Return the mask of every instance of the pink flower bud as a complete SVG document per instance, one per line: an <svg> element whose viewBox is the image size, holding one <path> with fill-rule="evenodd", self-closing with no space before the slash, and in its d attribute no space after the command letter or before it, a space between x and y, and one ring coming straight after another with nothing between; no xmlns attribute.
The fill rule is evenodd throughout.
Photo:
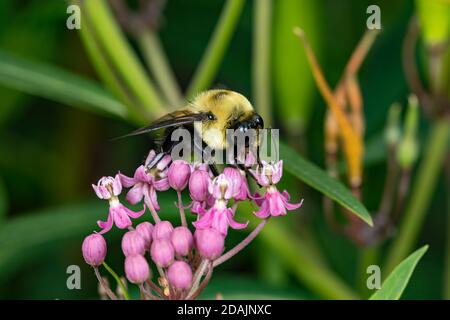
<svg viewBox="0 0 450 320"><path fill-rule="evenodd" d="M136 255L143 255L145 251L145 241L143 237L136 231L130 231L126 233L125 233L122 239L122 244L121 242L122 250L125 256Z"/></svg>
<svg viewBox="0 0 450 320"><path fill-rule="evenodd" d="M152 235L153 239L153 240L165 238L169 238L170 240L170 236L174 229L172 225L169 221L160 221L155 224Z"/></svg>
<svg viewBox="0 0 450 320"><path fill-rule="evenodd" d="M220 256L224 249L224 236L220 232L215 229L211 228L205 229L197 229L194 236L195 240L195 244L197 249L202 256L210 260L213 260Z"/></svg>
<svg viewBox="0 0 450 320"><path fill-rule="evenodd" d="M193 277L191 268L186 262L182 261L176 261L168 268L168 280L170 284L174 287L178 289L187 289L191 286L192 278Z"/></svg>
<svg viewBox="0 0 450 320"><path fill-rule="evenodd" d="M151 244L152 239L152 235L154 228L154 227L151 223L146 221L141 223L136 226L136 230L143 239L144 239L145 243L145 248L149 249Z"/></svg>
<svg viewBox="0 0 450 320"><path fill-rule="evenodd" d="M189 182L189 187L191 198L195 201L201 202L206 201L209 194L208 191L208 187L211 180L208 171L198 169L193 171L190 177Z"/></svg>
<svg viewBox="0 0 450 320"><path fill-rule="evenodd" d="M91 234L84 239L82 246L82 250L83 256L87 264L94 266L99 266L104 261L107 251L107 247L105 239L99 234Z"/></svg>
<svg viewBox="0 0 450 320"><path fill-rule="evenodd" d="M141 284L148 279L150 275L150 271L149 266L145 258L141 255L131 255L126 257L125 262L125 273L128 280L132 283L137 284Z"/></svg>
<svg viewBox="0 0 450 320"><path fill-rule="evenodd" d="M152 260L159 266L163 267L167 267L171 264L174 259L174 253L175 255L174 249L170 241L166 237L161 239L154 239L153 243L152 243L150 252Z"/></svg>
<svg viewBox="0 0 450 320"><path fill-rule="evenodd" d="M174 160L170 166L168 170L168 179L170 186L174 189L178 191L185 189L188 183L191 170L190 165L184 160Z"/></svg>
<svg viewBox="0 0 450 320"><path fill-rule="evenodd" d="M193 237L191 231L186 227L181 226L176 228L175 228L171 235L171 242L174 248L176 254L180 256L186 256L191 250L193 246Z"/></svg>

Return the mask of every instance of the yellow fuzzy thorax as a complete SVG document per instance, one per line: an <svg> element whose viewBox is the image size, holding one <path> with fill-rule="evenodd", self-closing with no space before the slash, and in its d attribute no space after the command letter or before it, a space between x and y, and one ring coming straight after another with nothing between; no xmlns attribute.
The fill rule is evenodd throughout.
<svg viewBox="0 0 450 320"><path fill-rule="evenodd" d="M226 129L229 129L230 123L235 123L252 116L254 112L253 107L246 97L236 92L227 90L218 89L206 91L198 95L189 106L190 110L195 113L202 112L210 112L214 115L216 119L212 121L206 121L202 123L195 123L194 127L201 136L204 142L213 149L225 149L227 145L226 136Z"/></svg>

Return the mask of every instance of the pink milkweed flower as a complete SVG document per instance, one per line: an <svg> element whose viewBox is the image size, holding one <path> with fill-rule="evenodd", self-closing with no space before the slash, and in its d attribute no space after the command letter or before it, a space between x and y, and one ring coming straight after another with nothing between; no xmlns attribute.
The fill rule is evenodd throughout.
<svg viewBox="0 0 450 320"><path fill-rule="evenodd" d="M107 232L111 229L114 223L119 229L124 229L129 228L132 224L130 217L135 219L140 217L145 211L145 205L143 210L135 212L127 208L120 203L118 199L110 200L110 206L109 213L107 221L103 221L99 220L97 223L102 230L98 233L103 234Z"/></svg>
<svg viewBox="0 0 450 320"><path fill-rule="evenodd" d="M241 172L239 169L231 167L227 167L223 170L223 174L228 177L231 182L232 188L232 197L237 201L241 201L245 200L250 196L250 192L247 180L245 176L245 172Z"/></svg>
<svg viewBox="0 0 450 320"><path fill-rule="evenodd" d="M215 229L225 236L227 235L228 227L230 226L234 229L241 229L245 228L248 224L248 222L244 223L239 223L234 220L234 213L233 209L227 207L227 201L225 198L218 198L210 209L206 210L200 207L199 211L200 219L193 223L197 229L202 229L211 228ZM216 193L220 193L222 197L224 197L228 192L227 189L231 189L230 185L223 185L225 184L223 179L218 179L217 185L211 188L220 188L214 192ZM224 175L221 175L218 178L221 176L226 179ZM222 189L219 187L222 186ZM228 194L232 194L230 192Z"/></svg>
<svg viewBox="0 0 450 320"><path fill-rule="evenodd" d="M168 170L168 166L171 160L171 156L167 155L162 158L155 167L149 170L145 168L156 156L155 151L151 150L144 164L137 168L132 178L124 175L120 174L122 185L128 188L132 187L128 192L126 196L126 200L133 205L139 202L144 198L144 202L148 207L152 207L159 212L160 208L157 199L156 191L166 191L170 187L167 175Z"/></svg>
<svg viewBox="0 0 450 320"><path fill-rule="evenodd" d="M257 180L257 181L261 186L266 187L276 184L279 182L282 176L283 164L282 159L275 164L262 161L262 166L258 165L257 170L250 170L253 174Z"/></svg>
<svg viewBox="0 0 450 320"><path fill-rule="evenodd" d="M194 165L192 168L192 172L189 181L189 187L190 195L193 201L191 208L191 212L198 213L200 208L204 208L208 205L212 205L211 201L212 199L208 191L208 187L211 182L211 178L206 166L198 165L200 166Z"/></svg>
<svg viewBox="0 0 450 320"><path fill-rule="evenodd" d="M270 216L275 216L286 215L286 210L294 210L298 208L302 205L303 199L299 203L293 204L289 203L290 197L287 191L280 193L275 185L280 181L282 174L282 160L281 160L274 164L262 161L262 168L258 166L257 170L251 170L260 185L266 188L266 192L264 196L255 195L255 201L260 207L260 209L253 213L258 217L264 219Z"/></svg>
<svg viewBox="0 0 450 320"><path fill-rule="evenodd" d="M216 199L222 199L229 200L233 195L234 190L233 189L233 181L224 174L221 174L215 178L214 179L209 185L208 188L208 192Z"/></svg>
<svg viewBox="0 0 450 320"><path fill-rule="evenodd" d="M122 189L121 181L119 175L114 176L116 177L102 177L99 181L97 185L92 185L95 192L100 199L105 199L109 201L109 213L107 221L103 221L99 220L97 223L102 230L98 233L103 234L109 231L114 224L120 229L124 229L130 227L132 224L130 217L134 218L138 218L145 212L145 208L139 212L135 212L127 208L119 202L118 196Z"/></svg>
<svg viewBox="0 0 450 320"><path fill-rule="evenodd" d="M121 193L122 189L122 185L118 175L114 176L116 177L107 176L109 177L103 177L98 181L97 185L92 184L92 186L98 198L106 200L108 200L119 195Z"/></svg>

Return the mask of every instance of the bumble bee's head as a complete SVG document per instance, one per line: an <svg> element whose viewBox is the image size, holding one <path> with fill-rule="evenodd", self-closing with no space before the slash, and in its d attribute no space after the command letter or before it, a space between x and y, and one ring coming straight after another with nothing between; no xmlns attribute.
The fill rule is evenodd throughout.
<svg viewBox="0 0 450 320"><path fill-rule="evenodd" d="M265 126L262 117L256 113L253 107L246 97L236 92L232 91L219 89L220 90L211 90L204 92L197 96L191 104L191 108L193 112L199 112L207 114L207 119L201 123L195 124L195 128L202 136L203 141L211 147L215 149L223 149L227 146L226 129L236 129L245 132L249 129L261 129Z"/></svg>

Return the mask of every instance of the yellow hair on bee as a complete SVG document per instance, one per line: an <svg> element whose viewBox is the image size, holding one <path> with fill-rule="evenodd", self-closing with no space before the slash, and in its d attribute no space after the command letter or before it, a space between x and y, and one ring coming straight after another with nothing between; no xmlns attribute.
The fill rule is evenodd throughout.
<svg viewBox="0 0 450 320"><path fill-rule="evenodd" d="M226 136L226 129L229 129L230 124L239 122L241 120L250 118L254 113L253 107L246 97L236 92L228 90L217 89L203 92L199 94L189 106L189 110L195 113L202 113L209 112L213 114L215 118L213 121L207 121L195 124L195 128L202 137L203 141L209 146L214 149L225 149L227 145Z"/></svg>

